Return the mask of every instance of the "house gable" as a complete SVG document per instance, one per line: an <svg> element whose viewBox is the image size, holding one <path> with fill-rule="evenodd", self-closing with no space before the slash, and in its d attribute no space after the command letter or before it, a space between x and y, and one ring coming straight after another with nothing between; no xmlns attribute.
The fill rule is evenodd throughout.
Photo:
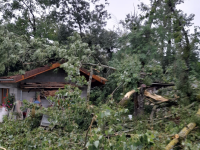
<svg viewBox="0 0 200 150"><path fill-rule="evenodd" d="M37 68L26 72L25 73L24 75L20 75L5 77L0 77L0 83L16 83L24 80L29 79L33 77L37 77L35 76L42 74L46 72L54 69L60 67L61 64L59 63L55 63L50 66L46 65L47 66ZM96 75L92 75L93 79L101 83L101 84L105 84L106 80L107 81L106 79ZM91 73L86 70L87 69L80 68L80 72L86 75L87 76L91 75L89 74Z"/></svg>

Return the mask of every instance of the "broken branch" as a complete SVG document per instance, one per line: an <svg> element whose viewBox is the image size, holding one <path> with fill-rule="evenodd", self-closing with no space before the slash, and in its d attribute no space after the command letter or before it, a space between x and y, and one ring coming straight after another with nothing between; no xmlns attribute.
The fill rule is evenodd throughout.
<svg viewBox="0 0 200 150"><path fill-rule="evenodd" d="M118 88L123 84L123 82L111 93L112 97L113 95Z"/></svg>
<svg viewBox="0 0 200 150"><path fill-rule="evenodd" d="M96 119L97 116L95 114L92 119L91 123L86 133L85 141L84 148L86 146L88 133L90 131L93 124Z"/></svg>
<svg viewBox="0 0 200 150"><path fill-rule="evenodd" d="M159 95L153 94L152 94L149 92L145 90L144 95L155 100L164 102L167 101L169 100Z"/></svg>
<svg viewBox="0 0 200 150"><path fill-rule="evenodd" d="M119 104L123 106L127 103L130 98L135 92L135 90L130 90L132 91L127 92L124 97L119 103Z"/></svg>

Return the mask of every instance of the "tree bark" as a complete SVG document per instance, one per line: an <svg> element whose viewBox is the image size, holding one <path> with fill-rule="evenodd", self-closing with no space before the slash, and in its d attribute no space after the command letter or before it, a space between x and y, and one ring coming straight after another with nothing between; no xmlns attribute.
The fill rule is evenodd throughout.
<svg viewBox="0 0 200 150"><path fill-rule="evenodd" d="M145 100L144 93L144 88L140 88L140 93L138 95L138 114L136 115L142 115L144 112L144 98Z"/></svg>

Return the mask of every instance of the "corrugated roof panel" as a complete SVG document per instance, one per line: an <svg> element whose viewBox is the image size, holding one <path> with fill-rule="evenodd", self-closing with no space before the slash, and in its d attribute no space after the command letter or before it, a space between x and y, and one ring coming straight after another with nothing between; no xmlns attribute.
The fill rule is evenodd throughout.
<svg viewBox="0 0 200 150"><path fill-rule="evenodd" d="M19 82L23 80L27 79L40 74L45 72L56 68L60 66L60 63L55 63L53 64L52 65L52 66L45 65L47 66L37 68L26 72L25 73L24 75L6 76L8 77L0 77L0 79L15 79L12 81L0 81L0 82L5 83L14 83ZM105 84L106 80L107 81L106 79L96 75L94 75L91 77L101 83ZM80 68L80 71L89 76L90 74L90 72L83 68Z"/></svg>

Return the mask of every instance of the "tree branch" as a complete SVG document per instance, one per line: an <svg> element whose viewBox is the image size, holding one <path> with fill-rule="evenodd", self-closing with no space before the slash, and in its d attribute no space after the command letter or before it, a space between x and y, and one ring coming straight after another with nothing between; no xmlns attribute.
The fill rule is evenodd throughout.
<svg viewBox="0 0 200 150"><path fill-rule="evenodd" d="M96 119L97 116L95 114L92 119L91 123L86 133L85 141L84 148L86 146L87 142L88 132L90 131L93 124Z"/></svg>
<svg viewBox="0 0 200 150"><path fill-rule="evenodd" d="M123 84L123 82L111 93L112 97L113 95L118 88Z"/></svg>

